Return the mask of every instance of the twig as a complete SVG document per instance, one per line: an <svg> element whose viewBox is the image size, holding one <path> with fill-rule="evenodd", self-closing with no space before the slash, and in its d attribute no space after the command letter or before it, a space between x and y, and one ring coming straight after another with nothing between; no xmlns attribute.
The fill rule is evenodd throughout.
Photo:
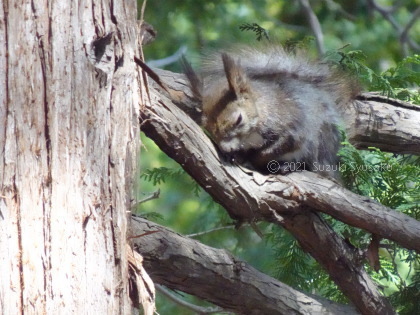
<svg viewBox="0 0 420 315"><path fill-rule="evenodd" d="M332 0L325 0L326 3L330 10L334 12L335 11L341 14L347 19L353 21L357 20L355 19L357 18L353 15L344 10L341 5Z"/></svg>
<svg viewBox="0 0 420 315"><path fill-rule="evenodd" d="M230 229L235 228L235 225L227 225L229 226L224 226L215 228L208 230L200 232L187 235L187 237L193 238L199 236L214 232L220 230L226 229Z"/></svg>
<svg viewBox="0 0 420 315"><path fill-rule="evenodd" d="M150 95L149 84L148 79L144 72L145 71L142 71L141 76L145 87L149 102L151 102ZM139 30L137 31L141 32L141 27L144 22L144 13L147 2L147 0L143 0L142 7L140 13ZM140 56L141 60L144 60L144 55L142 47L143 38L141 36L140 40L139 47ZM143 93L141 89L141 103L144 104L144 102Z"/></svg>
<svg viewBox="0 0 420 315"><path fill-rule="evenodd" d="M325 52L324 42L323 37L323 33L318 19L311 7L308 0L299 0L300 5L301 4L302 8L308 19L310 25L315 37L317 46L317 49L320 55L323 55Z"/></svg>
<svg viewBox="0 0 420 315"><path fill-rule="evenodd" d="M157 291L161 293L168 298L174 302L179 305L187 308L200 314L211 314L216 313L233 314L233 313L225 311L222 308L218 307L201 307L185 301L176 296L163 286L159 285L156 284L156 287Z"/></svg>
<svg viewBox="0 0 420 315"><path fill-rule="evenodd" d="M389 8L391 14L392 13L396 11L403 5L406 3L406 0L398 0L397 2L396 0L392 7Z"/></svg>
<svg viewBox="0 0 420 315"><path fill-rule="evenodd" d="M420 15L420 7L418 7L413 13L411 18L403 30L400 35L400 41L403 42L408 42L412 47L413 48L417 50L420 50L420 46L413 42L414 46L411 44L410 43L410 38L408 37L408 33L412 26L417 22Z"/></svg>
<svg viewBox="0 0 420 315"><path fill-rule="evenodd" d="M134 204L133 206L132 204L132 208L134 208L141 204L154 199L158 199L160 195L160 189L158 189L158 190L154 192L148 196Z"/></svg>
<svg viewBox="0 0 420 315"><path fill-rule="evenodd" d="M420 13L420 8L417 8L413 14L410 20L407 24L404 29L397 22L391 14L398 6L396 5L391 8L384 7L377 4L375 0L367 0L373 9L379 12L394 28L398 33L399 38L402 45L403 54L406 56L408 53L406 47L407 43L412 49L420 50L420 46L411 39L408 35L409 29L413 26L417 19Z"/></svg>
<svg viewBox="0 0 420 315"><path fill-rule="evenodd" d="M151 67L160 68L176 62L179 61L186 52L188 48L184 45L182 45L175 53L165 58L157 60L151 60L146 63Z"/></svg>

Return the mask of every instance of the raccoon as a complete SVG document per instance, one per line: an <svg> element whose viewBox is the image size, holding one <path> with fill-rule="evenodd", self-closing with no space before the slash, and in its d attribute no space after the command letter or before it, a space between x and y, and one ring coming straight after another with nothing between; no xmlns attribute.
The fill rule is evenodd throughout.
<svg viewBox="0 0 420 315"><path fill-rule="evenodd" d="M339 127L342 123L342 112L352 102L359 92L357 83L348 76L333 69L325 63L309 61L302 52L295 54L286 53L282 47L274 46L260 49L250 48L242 48L235 51L216 53L205 59L203 68L198 75L187 62L185 65L185 72L194 95L202 102L202 125L208 131L220 150L241 163L249 163L258 171L268 173L306 170L318 172L322 175L335 178L339 177L337 151L339 150L341 138Z"/></svg>

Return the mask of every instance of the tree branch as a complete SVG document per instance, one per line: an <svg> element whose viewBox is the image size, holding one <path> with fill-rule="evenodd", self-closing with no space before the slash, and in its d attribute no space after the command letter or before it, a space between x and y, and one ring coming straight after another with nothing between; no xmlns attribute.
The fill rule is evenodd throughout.
<svg viewBox="0 0 420 315"><path fill-rule="evenodd" d="M306 205L331 216L338 220L355 227L360 228L384 238L391 240L408 249L413 249L420 253L420 222L400 212L395 211L376 202L366 197L358 195L315 174L310 172L298 172L282 177L278 192L276 189L277 181L266 185L265 191L277 194L281 197L294 201L298 204ZM286 189L281 187L286 184Z"/></svg>
<svg viewBox="0 0 420 315"><path fill-rule="evenodd" d="M231 314L231 312L225 312L222 308L218 307L201 307L185 301L180 298L161 285L157 285L157 290L169 299L173 301L175 303L199 314L209 314L218 313Z"/></svg>
<svg viewBox="0 0 420 315"><path fill-rule="evenodd" d="M182 57L187 51L187 47L183 44L176 52L169 56L161 59L155 60L150 60L147 62L150 67L164 67L171 64L179 62Z"/></svg>
<svg viewBox="0 0 420 315"><path fill-rule="evenodd" d="M316 41L317 48L319 55L323 55L325 52L324 41L323 37L324 38L321 26L318 19L316 15L312 9L308 0L298 0L308 20L313 33L315 37Z"/></svg>
<svg viewBox="0 0 420 315"><path fill-rule="evenodd" d="M222 307L226 310L241 314L357 314L353 307L335 303L322 298L300 292L258 271L244 261L240 261L225 250L211 248L199 242L180 235L162 226L138 217L132 217L132 228L134 234L142 234L150 230L157 230L161 232L134 239L134 247L144 256L144 264L154 282L192 294Z"/></svg>
<svg viewBox="0 0 420 315"><path fill-rule="evenodd" d="M420 7L417 7L417 8L413 13L409 21L401 32L400 35L400 40L402 44L406 43L407 42L410 44L413 49L419 50L420 46L415 42L410 39L408 34L413 25L418 21L420 14Z"/></svg>
<svg viewBox="0 0 420 315"><path fill-rule="evenodd" d="M341 5L333 0L325 0L327 6L331 11L335 13L336 11L339 15L340 14L345 18L349 20L354 21L356 20L356 17L345 10L343 8Z"/></svg>
<svg viewBox="0 0 420 315"><path fill-rule="evenodd" d="M253 204L252 200L247 201L247 205L260 209L264 207L261 198L271 200L274 194L278 195L277 203L283 204L285 208L292 208L297 205L313 207L345 223L365 230L396 242L407 249L414 249L420 253L420 224L417 220L388 208L365 197L359 196L324 178L310 172L289 174L288 176L277 176L275 182L255 172L251 176L231 175L223 172L216 177L223 179L221 189L227 181L233 188L239 180L247 191L252 191L259 196L260 204ZM394 152L420 154L420 107L401 101L389 98L372 93L364 93L360 98L347 112L347 133L350 141L359 148L378 147L383 150ZM163 78L168 88L172 89L171 98L178 98L177 105L194 116L200 114L193 110L198 107L192 98L186 97L190 92L182 76L169 72L159 72L159 77ZM217 159L211 166L211 170L215 170L222 163L210 140L205 135L200 143L204 144L196 154L208 157L213 156ZM260 214L265 220L276 221L269 210L265 214L261 213L249 215L245 213L230 213L234 216L245 217L260 219ZM230 192L229 194L243 199L243 193ZM200 177L200 171L204 169L199 165L196 176ZM216 200L225 199L225 195L218 195ZM195 137L202 131L197 129ZM185 148L185 151L194 150L193 148ZM288 191L295 192L287 196ZM290 201L296 202L292 207ZM171 146L168 142L165 146ZM200 165L204 162L200 159ZM171 135L167 134L168 140ZM224 189L223 194L227 193Z"/></svg>
<svg viewBox="0 0 420 315"><path fill-rule="evenodd" d="M380 5L374 0L368 0L369 5L383 16L383 18L389 22L394 28L398 33L399 38L402 44L403 52L407 56L406 45L407 43L412 49L419 50L420 46L408 36L408 32L417 19L420 12L419 8L416 9L413 14L406 26L404 28L400 25L397 22L391 14L398 8L401 3L397 3L392 7L384 7Z"/></svg>
<svg viewBox="0 0 420 315"><path fill-rule="evenodd" d="M382 151L420 155L420 106L413 105L399 100L392 99L373 93L365 93L360 97L360 101L356 101L354 107L348 108L346 120L346 129L349 141L359 149L365 149L373 146L382 150Z"/></svg>

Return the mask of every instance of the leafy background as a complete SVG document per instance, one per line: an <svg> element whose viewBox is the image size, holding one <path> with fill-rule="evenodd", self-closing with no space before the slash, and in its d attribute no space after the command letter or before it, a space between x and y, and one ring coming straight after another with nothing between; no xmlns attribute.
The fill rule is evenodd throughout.
<svg viewBox="0 0 420 315"><path fill-rule="evenodd" d="M408 32L408 40L400 39L400 33L418 10L420 0L392 1L376 1L377 5L388 9L395 5L387 19L372 6L372 1L349 1L315 0L309 2L321 25L326 53L320 56L312 39L313 33L298 1L274 0L233 0L219 1L185 0L174 1L162 0L148 0L144 19L157 30L158 36L152 44L144 47L145 60L153 64L182 50L194 66L198 66L200 53L237 43L254 45L258 36L249 26L255 23L265 31L273 43L304 45L311 56L330 60L356 74L366 90L380 91L387 95L400 98L419 104L420 62L418 47L420 40L420 22L415 22ZM346 302L345 298L315 261L300 249L295 240L284 230L266 223L260 223L259 227L266 236L262 240L248 225L235 230L234 224L221 207L212 201L182 169L178 164L169 158L149 139L142 135L143 150L141 155L138 199L142 200L159 189L160 194L158 198L140 204L134 211L139 214L211 246L226 249L250 263L258 269L296 288L324 296L339 302ZM383 153L376 149L360 152L345 141L340 156L343 163L349 166L342 173L348 187L357 193L369 196L386 205L420 219L420 161L418 157ZM384 247L380 249L381 269L378 273L371 270L371 275L401 314L420 314L420 259L419 255L401 248L390 242L382 240ZM337 232L362 249L366 249L372 236L327 217ZM179 306L158 293L158 313L163 314L195 314L190 310ZM199 305L209 304L177 291L177 297ZM180 62L175 62L164 66L168 70L181 72ZM388 171L377 166L382 164L391 165ZM359 164L365 171L356 171ZM409 39L414 45L408 45Z"/></svg>

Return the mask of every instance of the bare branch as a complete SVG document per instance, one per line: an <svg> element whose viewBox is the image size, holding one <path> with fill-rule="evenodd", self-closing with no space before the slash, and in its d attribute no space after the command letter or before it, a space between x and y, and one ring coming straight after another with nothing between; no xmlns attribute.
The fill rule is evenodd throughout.
<svg viewBox="0 0 420 315"><path fill-rule="evenodd" d="M187 51L187 47L183 44L176 52L169 56L161 59L148 61L147 64L151 67L156 67L158 68L166 66L180 61L182 57Z"/></svg>
<svg viewBox="0 0 420 315"><path fill-rule="evenodd" d="M233 312L241 314L357 314L353 307L338 304L322 298L300 292L258 271L244 261L239 260L226 251L209 247L196 241L180 235L164 227L137 217L132 217L132 229L135 234L143 233L147 230L160 230L160 233L151 234L147 237L134 240L135 248L143 255L145 268L155 282L202 298Z"/></svg>
<svg viewBox="0 0 420 315"><path fill-rule="evenodd" d="M191 303L187 302L176 296L163 286L161 285L157 285L156 287L158 292L162 293L165 296L177 304L189 309L200 314L211 314L216 313L233 314L230 312L224 312L222 308L218 307L203 307L195 305Z"/></svg>
<svg viewBox="0 0 420 315"><path fill-rule="evenodd" d="M391 14L392 14L393 10L391 6L391 8L387 8L377 4L375 0L367 0L371 7L380 13L385 19L389 21L394 28L399 32L400 32L401 28L399 24L396 21Z"/></svg>
<svg viewBox="0 0 420 315"><path fill-rule="evenodd" d="M412 48L418 50L420 49L420 47L417 43L413 42L410 42L410 38L408 37L408 33L409 31L415 23L419 21L420 11L420 7L417 7L417 8L413 13L409 21L405 27L402 31L400 35L400 40L402 43L409 42Z"/></svg>
<svg viewBox="0 0 420 315"><path fill-rule="evenodd" d="M335 11L342 15L347 19L352 21L356 20L356 17L345 10L343 8L341 5L332 0L325 0L326 3L329 9L335 12Z"/></svg>
<svg viewBox="0 0 420 315"><path fill-rule="evenodd" d="M399 38L401 43L402 43L402 47L404 55L407 55L406 46L407 44L412 48L416 50L420 50L420 45L413 41L408 35L408 31L417 20L419 14L419 8L416 9L412 16L410 20L404 29L401 25L400 26L391 14L401 5L397 3L394 7L389 7L389 8L381 6L382 5L377 4L375 0L368 0L368 2L371 6L374 9L382 15L384 19L388 21L394 28L398 33Z"/></svg>
<svg viewBox="0 0 420 315"><path fill-rule="evenodd" d="M299 2L305 14L306 15L316 40L317 48L319 54L322 55L325 53L325 49L324 44L322 28L316 15L312 9L308 0L299 0Z"/></svg>
<svg viewBox="0 0 420 315"><path fill-rule="evenodd" d="M196 237L211 233L217 231L227 229L233 229L236 227L233 225L227 225L229 226L224 226L218 227L208 230L200 232L187 235L187 237L193 238Z"/></svg>
<svg viewBox="0 0 420 315"><path fill-rule="evenodd" d="M160 195L160 189L159 189L156 191L144 198L132 205L131 208L135 208L141 204L149 201L154 199L158 199Z"/></svg>
<svg viewBox="0 0 420 315"><path fill-rule="evenodd" d="M361 228L372 233L391 240L408 249L413 249L420 253L420 222L400 212L395 211L380 204L366 197L355 194L313 173L306 172L304 173L294 173L281 179L282 184L288 183L288 188L281 193L284 197L314 208L319 211L323 212L330 215L336 219L355 227ZM269 190L274 191L276 183Z"/></svg>

